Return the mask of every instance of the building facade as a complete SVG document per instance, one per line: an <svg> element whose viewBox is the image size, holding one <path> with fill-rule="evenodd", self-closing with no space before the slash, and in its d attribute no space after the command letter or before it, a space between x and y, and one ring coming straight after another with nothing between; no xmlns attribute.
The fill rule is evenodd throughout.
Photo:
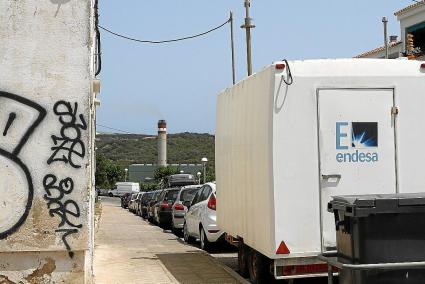
<svg viewBox="0 0 425 284"><path fill-rule="evenodd" d="M129 166L128 174L129 174L129 182L153 182L154 178L155 171L159 166L155 164L133 164ZM181 172L191 174L197 176L197 172L202 172L203 168L203 164L169 164L168 166L176 168Z"/></svg>
<svg viewBox="0 0 425 284"><path fill-rule="evenodd" d="M94 240L93 219L94 209L94 174L95 96L93 86L95 75L95 0L69 1L44 1L23 0L19 1L0 1L0 61L0 260L0 283L91 283Z"/></svg>
<svg viewBox="0 0 425 284"><path fill-rule="evenodd" d="M389 58L394 59L402 57L407 57L410 59L425 60L425 1L423 0L406 7L396 12L395 15L400 24L400 41L395 37L390 37L389 48ZM385 47L381 46L372 50L368 51L356 56L356 58L385 58Z"/></svg>

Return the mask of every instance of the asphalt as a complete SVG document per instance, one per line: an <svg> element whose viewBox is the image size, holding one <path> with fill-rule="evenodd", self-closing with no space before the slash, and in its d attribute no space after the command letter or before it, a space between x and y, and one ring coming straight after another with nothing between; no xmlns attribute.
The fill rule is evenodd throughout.
<svg viewBox="0 0 425 284"><path fill-rule="evenodd" d="M212 257L195 246L185 244L182 239L177 237L169 231L165 231L120 207L118 198L101 197L101 203L102 207L101 214L95 237L95 247L94 270L96 283L100 284L113 283L207 283L248 283L233 270L236 265L236 256L234 252L225 251L221 253L214 253Z"/></svg>

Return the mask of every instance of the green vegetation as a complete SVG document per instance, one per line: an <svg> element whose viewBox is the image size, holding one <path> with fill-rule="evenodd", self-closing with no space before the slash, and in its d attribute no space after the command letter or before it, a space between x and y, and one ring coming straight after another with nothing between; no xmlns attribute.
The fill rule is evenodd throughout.
<svg viewBox="0 0 425 284"><path fill-rule="evenodd" d="M156 136L141 135L133 134L101 134L96 137L97 153L104 155L108 159L124 167L128 167L128 165L137 163L144 164L152 164L156 163L157 153L157 141ZM209 172L214 172L214 147L215 145L214 136L209 134L185 133L169 134L167 144L167 156L169 164L173 164L200 163L202 157L208 157L208 167Z"/></svg>
<svg viewBox="0 0 425 284"><path fill-rule="evenodd" d="M96 159L96 171L95 175L96 183L96 187L101 188L112 188L117 181L121 181L125 180L125 171L123 167L106 158L103 154L97 152Z"/></svg>

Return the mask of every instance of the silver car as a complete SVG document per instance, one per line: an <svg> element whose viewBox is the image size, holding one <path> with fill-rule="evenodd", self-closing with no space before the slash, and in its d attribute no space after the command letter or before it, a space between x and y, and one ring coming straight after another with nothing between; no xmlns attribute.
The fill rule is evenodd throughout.
<svg viewBox="0 0 425 284"><path fill-rule="evenodd" d="M184 220L187 210L188 212L188 207L192 201L193 198L198 191L202 187L199 185L193 185L189 186L182 187L178 194L177 198L175 202L172 207L172 222L171 227L173 232L179 233L183 230Z"/></svg>

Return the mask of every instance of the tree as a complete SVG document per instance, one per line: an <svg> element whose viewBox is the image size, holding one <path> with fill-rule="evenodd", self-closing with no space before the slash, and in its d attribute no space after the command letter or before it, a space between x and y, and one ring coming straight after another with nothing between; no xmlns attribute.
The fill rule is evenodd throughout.
<svg viewBox="0 0 425 284"><path fill-rule="evenodd" d="M96 157L96 174L95 172L96 187L110 188L118 181L124 181L125 177L125 171L123 167L114 163L110 160L105 158L104 154L97 154Z"/></svg>
<svg viewBox="0 0 425 284"><path fill-rule="evenodd" d="M140 182L140 190L144 192L156 190L159 188L159 184L155 183L145 182Z"/></svg>
<svg viewBox="0 0 425 284"><path fill-rule="evenodd" d="M168 182L168 176L179 173L179 169L176 167L166 166L168 167L160 167L156 169L154 174L154 178L157 183L167 184Z"/></svg>

